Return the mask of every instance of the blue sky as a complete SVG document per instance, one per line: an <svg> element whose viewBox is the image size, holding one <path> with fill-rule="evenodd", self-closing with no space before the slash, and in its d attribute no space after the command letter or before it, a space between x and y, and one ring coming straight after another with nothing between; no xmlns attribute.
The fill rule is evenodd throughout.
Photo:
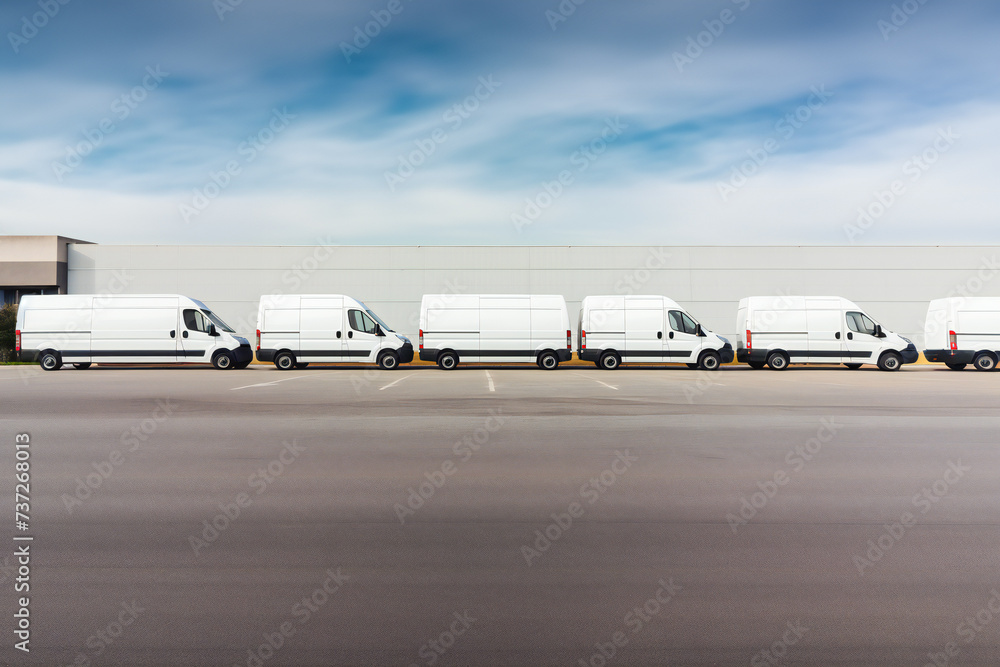
<svg viewBox="0 0 1000 667"><path fill-rule="evenodd" d="M999 243L1000 190L994 186L994 156L1000 152L999 6L988 2L721 0L714 1L542 0L537 2L176 0L153 2L11 0L0 6L0 234L57 233L105 243L264 243L507 244L860 244Z"/></svg>

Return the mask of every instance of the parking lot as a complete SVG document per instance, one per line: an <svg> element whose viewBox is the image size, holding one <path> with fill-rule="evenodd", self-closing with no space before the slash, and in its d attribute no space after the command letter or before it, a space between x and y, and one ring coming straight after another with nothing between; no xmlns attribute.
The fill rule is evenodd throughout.
<svg viewBox="0 0 1000 667"><path fill-rule="evenodd" d="M619 369L463 367L448 373L429 366L392 370L317 367L282 373L267 365L229 372L196 367L68 369L50 373L28 366L0 367L0 417L7 446L0 490L13 503L14 434L31 435L32 664L227 665L594 665L933 664L935 655L951 665L994 664L1000 645L1000 612L999 375L921 365L893 373L837 367L793 367L784 373L733 366L707 373L680 367ZM0 663L13 660L13 627L4 623ZM12 556L5 556L1 577L11 609Z"/></svg>

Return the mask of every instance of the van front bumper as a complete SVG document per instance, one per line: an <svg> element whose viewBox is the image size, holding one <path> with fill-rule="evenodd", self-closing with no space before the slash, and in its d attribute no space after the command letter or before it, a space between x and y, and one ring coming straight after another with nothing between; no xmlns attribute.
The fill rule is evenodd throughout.
<svg viewBox="0 0 1000 667"><path fill-rule="evenodd" d="M409 343L404 343L397 352L399 363L404 364L412 362L414 355L413 346Z"/></svg>
<svg viewBox="0 0 1000 667"><path fill-rule="evenodd" d="M725 364L731 363L734 359L734 350L731 343L726 343L722 348L717 351L720 356L721 362Z"/></svg>
<svg viewBox="0 0 1000 667"><path fill-rule="evenodd" d="M953 351L949 349L936 349L932 350L924 350L924 357L928 362L937 363L962 364L967 364L972 363L974 356L974 351L968 350L961 350Z"/></svg>
<svg viewBox="0 0 1000 667"><path fill-rule="evenodd" d="M919 353L914 344L910 343L905 349L900 352L904 364L912 364L919 360Z"/></svg>

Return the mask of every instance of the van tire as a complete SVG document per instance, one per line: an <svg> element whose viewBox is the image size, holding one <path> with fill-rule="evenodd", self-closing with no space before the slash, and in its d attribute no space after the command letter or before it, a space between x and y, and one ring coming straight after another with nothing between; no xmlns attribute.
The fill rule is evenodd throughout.
<svg viewBox="0 0 1000 667"><path fill-rule="evenodd" d="M606 370L615 370L619 368L621 364L621 360L619 356L616 352L611 351L603 354L598 362L601 369Z"/></svg>
<svg viewBox="0 0 1000 667"><path fill-rule="evenodd" d="M554 370L558 368L559 362L558 357L552 352L545 352L538 356L538 366L544 370Z"/></svg>
<svg viewBox="0 0 1000 667"><path fill-rule="evenodd" d="M878 362L878 366L880 370L890 372L898 371L902 366L902 361L901 357L897 352L889 351L882 354Z"/></svg>
<svg viewBox="0 0 1000 667"><path fill-rule="evenodd" d="M789 365L789 357L783 352L771 352L767 358L767 365L770 369L778 371L783 371L787 369Z"/></svg>
<svg viewBox="0 0 1000 667"><path fill-rule="evenodd" d="M987 372L995 370L997 365L997 360L994 354L987 352L982 352L977 355L973 362L976 370Z"/></svg>
<svg viewBox="0 0 1000 667"><path fill-rule="evenodd" d="M396 370L399 366L399 362L398 357L395 352L389 351L380 355L377 362L380 369L385 370Z"/></svg>
<svg viewBox="0 0 1000 667"><path fill-rule="evenodd" d="M861 368L863 364L857 363L846 363L844 364L848 369L853 370L857 370Z"/></svg>
<svg viewBox="0 0 1000 667"><path fill-rule="evenodd" d="M437 361L438 366L443 370L452 370L456 368L459 360L455 353L450 351L439 354Z"/></svg>
<svg viewBox="0 0 1000 667"><path fill-rule="evenodd" d="M75 363L73 364L74 368L75 368L79 370L84 370L89 369L91 365L90 361L85 363Z"/></svg>
<svg viewBox="0 0 1000 667"><path fill-rule="evenodd" d="M235 361L230 353L226 351L220 351L213 356L212 363L215 368L221 370L230 370L235 367Z"/></svg>
<svg viewBox="0 0 1000 667"><path fill-rule="evenodd" d="M57 352L49 350L42 353L39 359L39 364L44 371L54 371L59 369L63 365Z"/></svg>
<svg viewBox="0 0 1000 667"><path fill-rule="evenodd" d="M288 370L292 370L296 364L294 356L289 352L281 352L275 357L274 362L275 367L279 370L287 371Z"/></svg>
<svg viewBox="0 0 1000 667"><path fill-rule="evenodd" d="M965 369L967 365L966 363L946 363L946 366L951 370L956 371L960 371Z"/></svg>
<svg viewBox="0 0 1000 667"><path fill-rule="evenodd" d="M761 370L765 367L766 363L764 362L755 361L753 362L747 362L751 369L756 370Z"/></svg>
<svg viewBox="0 0 1000 667"><path fill-rule="evenodd" d="M718 353L710 350L703 353L702 354L699 360L698 367L700 370L713 371L718 370L721 365L721 359Z"/></svg>

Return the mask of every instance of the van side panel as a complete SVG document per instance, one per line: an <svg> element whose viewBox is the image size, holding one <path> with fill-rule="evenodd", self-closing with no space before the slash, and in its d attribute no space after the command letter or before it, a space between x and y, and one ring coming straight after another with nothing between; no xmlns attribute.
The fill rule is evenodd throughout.
<svg viewBox="0 0 1000 667"><path fill-rule="evenodd" d="M607 297L586 297L585 302L585 321L581 329L587 333L587 351L581 351L581 358L588 360L597 361L605 351L614 351L620 355L624 354L626 338L624 296L609 296Z"/></svg>
<svg viewBox="0 0 1000 667"><path fill-rule="evenodd" d="M91 361L91 341L93 296L52 295L42 299L31 296L23 297L19 306L17 327L22 333L22 360L35 361L39 352L50 349L58 351L65 363L85 363Z"/></svg>
<svg viewBox="0 0 1000 667"><path fill-rule="evenodd" d="M424 333L424 349L420 359L435 361L439 352L449 350L457 352L461 362L477 362L480 358L480 320L479 297L472 295L424 295L422 300L421 327Z"/></svg>
<svg viewBox="0 0 1000 667"><path fill-rule="evenodd" d="M497 296L480 296L479 324L480 334L480 352L479 357L481 361L514 362L533 362L532 329L533 322L530 297Z"/></svg>
<svg viewBox="0 0 1000 667"><path fill-rule="evenodd" d="M529 313L531 325L530 352L528 361L535 361L538 353L547 350L551 350L561 355L565 352L569 352L566 348L566 333L570 328L565 302L561 299L545 298L533 298L534 302ZM561 360L568 360L564 355Z"/></svg>
<svg viewBox="0 0 1000 667"><path fill-rule="evenodd" d="M179 322L179 297L162 296L143 297L119 297L103 301L95 300L93 311L91 340L93 361L99 363L103 362L134 363L162 363L178 361L179 338L183 328ZM200 361L203 353L193 360Z"/></svg>

